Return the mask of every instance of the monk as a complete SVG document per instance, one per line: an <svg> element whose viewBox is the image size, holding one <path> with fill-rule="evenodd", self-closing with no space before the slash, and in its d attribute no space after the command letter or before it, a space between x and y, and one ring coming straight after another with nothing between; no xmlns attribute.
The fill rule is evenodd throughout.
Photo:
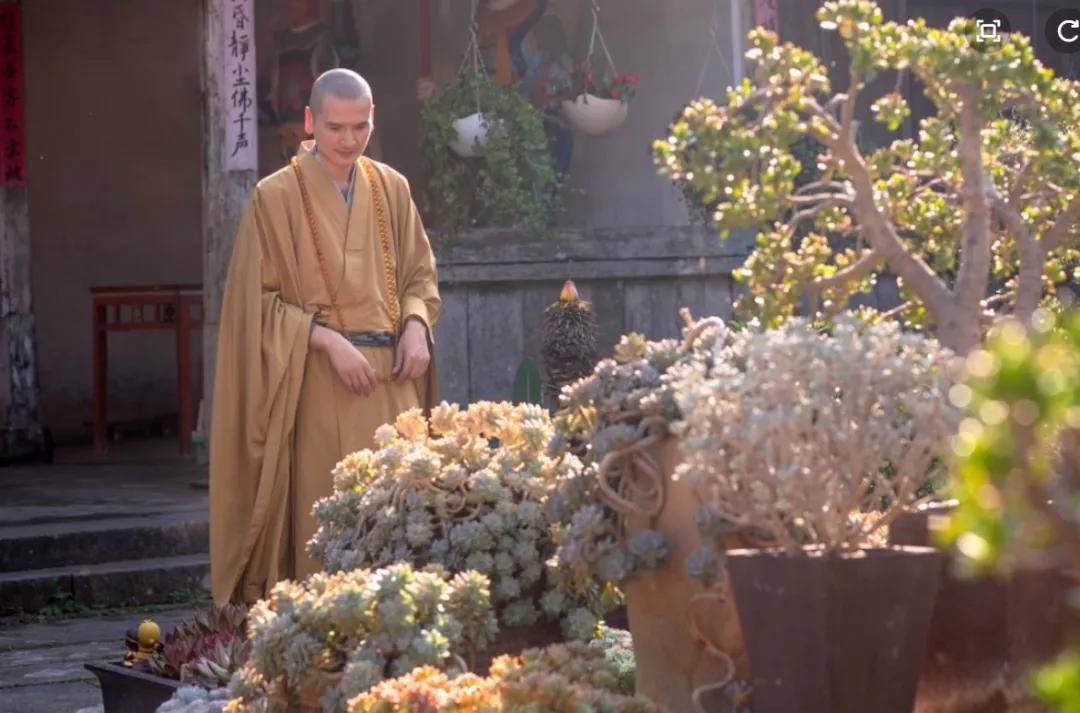
<svg viewBox="0 0 1080 713"><path fill-rule="evenodd" d="M305 114L305 128L315 139L303 143L290 165L258 182L240 223L225 284L213 397L210 455L210 497L212 590L215 602L258 600L280 579L304 577L319 568L304 548L318 527L311 508L316 500L332 493L332 469L345 454L372 446L374 429L408 408L430 407L436 393L431 359L432 331L440 311L435 261L405 178L390 167L362 156L374 126L374 104L368 82L351 70L333 69L316 78Z"/></svg>

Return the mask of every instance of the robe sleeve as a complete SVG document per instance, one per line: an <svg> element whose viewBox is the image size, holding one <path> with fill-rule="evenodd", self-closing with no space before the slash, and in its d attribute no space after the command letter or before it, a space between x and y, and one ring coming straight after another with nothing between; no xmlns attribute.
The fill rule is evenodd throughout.
<svg viewBox="0 0 1080 713"><path fill-rule="evenodd" d="M275 230L258 186L240 222L226 279L220 319L212 405L210 455L210 504L211 574L214 602L251 601L263 595L267 587L288 574L290 545L287 518L292 433L313 316L286 297L296 283L289 279L295 272L283 235Z"/></svg>
<svg viewBox="0 0 1080 713"><path fill-rule="evenodd" d="M395 217L398 264L398 286L402 326L409 317L417 317L428 327L429 340L433 340L433 329L438 319L441 309L435 260L430 243L409 190L409 183L400 175L398 183L391 192L392 212Z"/></svg>

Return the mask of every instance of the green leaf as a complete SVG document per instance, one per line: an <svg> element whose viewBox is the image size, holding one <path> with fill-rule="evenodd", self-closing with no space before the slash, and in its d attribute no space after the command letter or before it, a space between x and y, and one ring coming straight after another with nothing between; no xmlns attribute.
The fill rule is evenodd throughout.
<svg viewBox="0 0 1080 713"><path fill-rule="evenodd" d="M516 373L511 400L515 403L541 404L541 375L538 367L533 359L526 357L521 362Z"/></svg>

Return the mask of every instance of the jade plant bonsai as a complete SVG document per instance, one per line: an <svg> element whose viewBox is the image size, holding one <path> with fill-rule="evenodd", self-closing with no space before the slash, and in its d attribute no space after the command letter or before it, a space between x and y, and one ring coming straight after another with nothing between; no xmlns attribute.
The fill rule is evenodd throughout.
<svg viewBox="0 0 1080 713"><path fill-rule="evenodd" d="M912 326L933 328L944 345L963 355L977 346L994 314L1007 313L1025 321L1061 282L1080 276L1080 82L1057 76L1036 58L1029 39L1013 32L993 47L979 41L976 21L959 17L945 29L931 28L920 18L903 24L885 21L880 7L866 0L826 1L816 14L823 29L837 32L851 59L845 88L833 89L826 67L810 51L779 41L774 33L758 28L749 35L751 75L729 91L724 106L703 98L690 104L653 151L660 171L712 209L712 219L723 230L758 229L757 247L736 276L747 285L740 308L774 327L805 305L815 318L835 315L886 270L896 276L904 303L886 314ZM894 71L916 79L936 111L919 122L913 138L901 138L870 152L860 147L856 109L874 77ZM895 131L903 126L912 111L904 97L897 90L871 99L874 119ZM792 151L803 136L820 143L816 180L797 186L799 176L809 168Z"/></svg>

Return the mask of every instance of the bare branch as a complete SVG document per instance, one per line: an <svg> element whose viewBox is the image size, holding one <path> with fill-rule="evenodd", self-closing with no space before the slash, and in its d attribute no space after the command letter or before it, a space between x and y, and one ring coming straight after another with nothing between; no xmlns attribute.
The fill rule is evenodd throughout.
<svg viewBox="0 0 1080 713"><path fill-rule="evenodd" d="M814 190L835 190L839 192L849 192L850 188L850 184L838 181L818 181L806 184L796 189L793 194L798 195L802 195Z"/></svg>
<svg viewBox="0 0 1080 713"><path fill-rule="evenodd" d="M876 250L865 250L857 260L850 265L838 271L828 278L820 278L813 281L811 288L818 292L861 279L879 267L883 261L883 256Z"/></svg>
<svg viewBox="0 0 1080 713"><path fill-rule="evenodd" d="M906 283L921 299L936 322L940 321L951 307L951 296L947 285L930 267L922 257L908 248L898 234L894 225L881 211L874 202L874 186L865 162L851 136L835 141L834 152L843 160L855 193L851 210L874 251L879 252L892 271Z"/></svg>
<svg viewBox="0 0 1080 713"><path fill-rule="evenodd" d="M1039 242L1043 247L1046 253L1063 246L1065 239L1075 227L1080 218L1080 202L1074 204L1060 214L1051 228L1047 231Z"/></svg>
<svg viewBox="0 0 1080 713"><path fill-rule="evenodd" d="M1014 307L1014 316L1024 322L1028 321L1036 308L1042 293L1042 277L1046 251L1030 230L1016 207L991 193L990 199L993 211L1016 241L1020 264L1017 277L1016 301Z"/></svg>
<svg viewBox="0 0 1080 713"><path fill-rule="evenodd" d="M812 205L825 201L833 203L839 203L850 204L854 197L849 194L827 193L817 193L819 194L797 196L793 195L788 196L785 201L797 206Z"/></svg>
<svg viewBox="0 0 1080 713"><path fill-rule="evenodd" d="M881 314L882 317L888 319L893 319L909 311L918 305L917 303L909 300L896 307L893 308Z"/></svg>
<svg viewBox="0 0 1080 713"><path fill-rule="evenodd" d="M982 121L978 113L979 89L972 85L964 85L959 88L961 99L959 111L959 156L963 183L961 190L964 212L960 261L954 294L962 311L974 315L988 288L991 257L990 225L991 215L989 194L991 189L982 158Z"/></svg>

